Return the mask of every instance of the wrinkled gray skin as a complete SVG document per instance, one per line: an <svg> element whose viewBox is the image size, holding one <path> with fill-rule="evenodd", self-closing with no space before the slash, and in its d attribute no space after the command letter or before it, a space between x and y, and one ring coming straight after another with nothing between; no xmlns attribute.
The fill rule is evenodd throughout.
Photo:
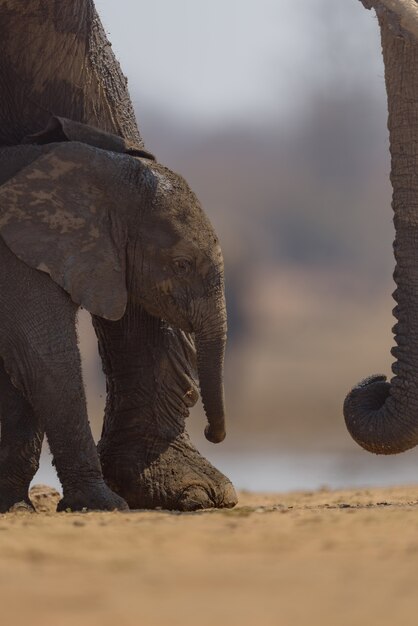
<svg viewBox="0 0 418 626"><path fill-rule="evenodd" d="M394 249L396 264L394 275L396 289L393 295L397 303L393 311L397 321L394 327L396 346L391 349L396 361L392 366L393 376L389 384L383 375L371 376L352 389L345 400L344 413L348 430L354 439L365 449L376 454L396 454L418 445L418 166L418 71L418 41L403 30L394 15L386 10L379 1L362 1L367 8L376 7L381 31L389 114L388 124L390 140L391 164L391 179L393 190L394 223L396 234Z"/></svg>
<svg viewBox="0 0 418 626"><path fill-rule="evenodd" d="M79 359L74 328L75 305L81 305L98 318L114 321L124 316L128 299L139 304L150 314L161 318L184 331L196 334L197 363L203 402L208 417L207 438L215 443L224 439L223 362L226 337L226 314L223 277L223 259L216 234L184 179L152 160L98 148L94 145L101 136L93 130L67 121L55 120L56 126L71 128L70 135L86 137L90 144L72 141L35 146L28 145L0 150L0 218L1 254L0 355L11 380L30 403L37 419L43 420L64 492L62 507L80 508L87 507L102 508L93 490L82 499L79 471L87 461L86 473L92 472L91 465L97 458L92 449L79 368ZM70 395L69 375L78 386L74 396ZM103 491L104 485L98 476L98 490ZM58 443L65 434L65 450ZM81 450L79 440L87 442ZM51 389L50 377L55 379Z"/></svg>
<svg viewBox="0 0 418 626"><path fill-rule="evenodd" d="M145 291L152 270L156 274L158 299L167 319L173 319L170 292L179 297L176 316L185 324L184 295L175 287L193 276L181 249L179 263L165 266L170 275L158 271L145 234L140 244L140 227L132 234L127 205L119 201L143 183L141 198L161 202L160 218L165 225L167 216L162 183L176 181L176 193L183 198L184 183L161 167L141 158L142 141L137 128L125 80L109 46L91 0L19 0L0 4L0 146L12 146L46 127L53 114L94 126L119 137L92 146L76 145L83 155L101 155L114 186L112 198L104 198L99 188L91 204L99 204L113 221L96 223L84 202L84 215L70 217L61 213L60 221L44 214L31 259L25 257L25 242L36 222L17 213L4 217L11 207L5 205L2 238L8 245L2 245L2 293L21 297L19 306L4 313L4 322L9 324L12 339L5 347L7 365L0 364L0 511L27 497L28 487L37 467L46 424L55 424L48 436L66 496L60 507L119 508L124 504L104 486L87 423L74 326L75 311L80 301L91 311L107 381L106 411L99 449L102 471L107 484L134 508L155 507L189 510L210 506L233 506L237 498L230 482L198 453L188 439L184 421L197 398L196 352L191 335L148 313L140 302L157 312ZM13 148L14 153L3 156L0 175L6 183L5 196L15 201L19 195L11 180L30 159L41 159L50 174L56 172L48 159L54 154L67 161L76 141L85 144L87 137L67 135L68 145ZM198 359L203 397L204 387L220 389L221 368L211 366L221 356L223 340L213 342L215 355L207 348L215 334L207 313L196 304L202 303L204 288L200 286L195 306L187 321L187 329L206 323L207 334L201 333L198 353L208 357ZM68 254L65 266L57 266L57 243L47 237L60 227L59 249L77 233L78 220L91 219L90 242L77 240L75 255ZM107 284L113 289L90 296L88 286L110 252L116 262L108 268ZM211 404L212 394L207 392L206 410L213 423L209 438L222 438L221 414L217 414L221 394L217 394L217 408ZM220 283L208 268L218 254L197 263L206 274L208 291L219 289ZM132 179L126 189L115 188L126 177L128 158L124 151L133 155ZM95 245L97 231L107 247L106 254L96 245L97 264L89 264L88 257ZM50 207L36 174L30 181L39 200ZM70 183L78 201L91 183L81 176L82 185ZM179 222L169 234L168 247L183 232ZM144 262L144 272L133 271L132 257ZM34 143L62 141L53 133ZM123 273L127 280L127 297L121 288ZM126 243L128 264L119 253ZM72 262L76 253L84 270ZM9 270L15 272L16 283L10 280ZM118 166L109 173L109 160ZM21 346L30 344L32 348L22 352ZM41 247L47 256L41 262ZM116 194L118 212L113 211ZM30 220L32 228L21 228Z"/></svg>

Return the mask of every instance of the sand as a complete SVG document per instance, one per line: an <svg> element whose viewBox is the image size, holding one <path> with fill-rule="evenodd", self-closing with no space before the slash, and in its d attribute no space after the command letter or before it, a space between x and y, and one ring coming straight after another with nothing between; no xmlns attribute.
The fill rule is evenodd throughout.
<svg viewBox="0 0 418 626"><path fill-rule="evenodd" d="M40 486L32 493L39 514L19 510L0 516L0 624L107 626L223 625L292 626L416 625L418 618L418 487L346 491L324 491L284 494L260 494L240 493L240 504L233 510L182 514L159 511L134 511L126 513L53 513L54 493Z"/></svg>

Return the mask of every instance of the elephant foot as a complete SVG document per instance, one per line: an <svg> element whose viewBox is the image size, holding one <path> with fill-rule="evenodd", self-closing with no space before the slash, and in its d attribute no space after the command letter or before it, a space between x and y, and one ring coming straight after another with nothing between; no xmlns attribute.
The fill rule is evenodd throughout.
<svg viewBox="0 0 418 626"><path fill-rule="evenodd" d="M34 507L29 499L28 493L28 489L17 488L0 480L0 513L5 513L9 511L15 511L19 510L34 511Z"/></svg>
<svg viewBox="0 0 418 626"><path fill-rule="evenodd" d="M59 502L57 508L57 512L94 511L110 511L119 510L121 511L128 510L128 506L125 500L109 489L103 482L93 487L83 483L79 488L64 491L64 496Z"/></svg>
<svg viewBox="0 0 418 626"><path fill-rule="evenodd" d="M169 443L158 440L144 442L139 448L137 442L134 450L119 451L124 447L112 451L112 444L100 443L99 448L103 474L108 485L128 502L131 509L154 509L159 508L168 510L189 511L210 508L233 508L237 502L236 492L230 481L197 451L186 433L183 433Z"/></svg>

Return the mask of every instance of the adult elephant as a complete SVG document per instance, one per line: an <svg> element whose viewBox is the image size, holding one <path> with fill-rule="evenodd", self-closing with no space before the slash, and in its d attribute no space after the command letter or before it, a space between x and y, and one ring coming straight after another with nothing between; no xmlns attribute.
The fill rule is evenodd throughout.
<svg viewBox="0 0 418 626"><path fill-rule="evenodd" d="M137 301L129 300L123 317L116 322L94 315L94 323L107 381L107 397L103 430L99 450L104 477L109 486L124 498L132 508L155 507L189 510L212 506L233 506L237 500L231 482L198 453L185 433L185 417L197 398L195 369L196 355L193 341L187 333L170 327L165 321L146 312ZM46 127L52 114L96 127L119 136L138 149L143 148L123 74L113 54L91 0L0 0L0 146L18 145L26 137ZM37 467L43 433L42 425L28 419L31 409L24 396L13 394L2 371L3 387L0 391L9 401L9 410L2 423L0 451L0 479L18 487L24 494Z"/></svg>
<svg viewBox="0 0 418 626"><path fill-rule="evenodd" d="M396 233L394 248L396 263L394 278L397 286L393 295L397 303L393 311L397 321L394 329L396 345L391 352L397 359L392 368L394 376L389 384L383 375L372 376L364 380L351 391L345 400L344 411L347 427L353 438L365 449L378 454L394 454L410 449L418 444L418 165L418 40L400 28L399 19L378 0L361 0L367 8L376 8L381 31L389 114L388 125L390 135L391 165L391 180L393 188L393 198L394 222Z"/></svg>

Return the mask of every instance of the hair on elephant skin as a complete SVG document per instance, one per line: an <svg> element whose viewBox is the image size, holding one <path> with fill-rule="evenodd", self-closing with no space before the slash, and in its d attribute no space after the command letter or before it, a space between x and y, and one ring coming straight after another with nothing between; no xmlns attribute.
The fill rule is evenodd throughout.
<svg viewBox="0 0 418 626"><path fill-rule="evenodd" d="M188 333L194 333L197 353L197 366L203 403L208 420L206 437L216 443L224 438L223 362L226 337L226 317L222 254L217 237L197 199L183 178L157 163L151 154L119 137L67 119L53 117L45 130L25 138L23 145L0 149L0 238L2 304L0 308L0 356L7 374L38 420L42 420L64 490L61 508L123 508L126 504L104 484L87 419L75 328L75 314L79 305L109 324L122 318L129 303L136 303L149 313Z"/></svg>

